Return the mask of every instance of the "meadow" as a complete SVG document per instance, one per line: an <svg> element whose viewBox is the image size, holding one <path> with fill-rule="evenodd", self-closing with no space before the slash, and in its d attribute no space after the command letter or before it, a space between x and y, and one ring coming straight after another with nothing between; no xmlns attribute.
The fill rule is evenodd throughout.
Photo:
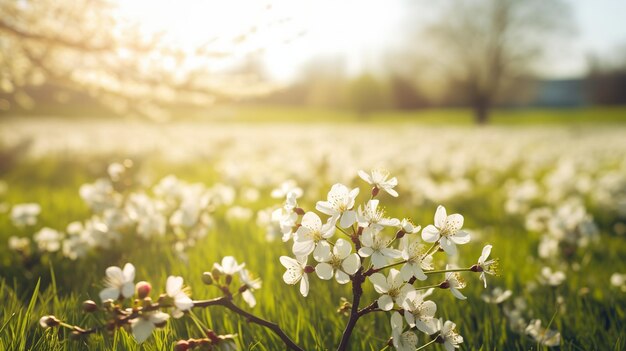
<svg viewBox="0 0 626 351"><path fill-rule="evenodd" d="M250 307L237 295L234 301L240 308L277 323L304 350L336 350L348 318L340 308L343 298L351 299L350 283L342 286L309 273L310 289L307 297L285 282L279 256L294 256L291 242L282 242L281 228L271 213L284 207L287 190L299 188L298 208L329 218L315 208L336 182L360 190L354 209L367 203L372 186L359 177L358 170L386 169L397 181L398 198L381 190L377 196L386 218L409 219L423 229L432 224L439 205L464 217L463 227L473 239L448 258L444 251L434 254L434 263L443 264L446 259L462 268L475 264L486 244L492 245L491 257L499 258L499 275L489 275L486 289L476 272L461 272L468 285L461 290L468 300L458 300L446 289L436 288L430 298L437 303L437 316L454 322L463 340L460 350L622 350L626 348L626 130L624 109L497 112L492 126L474 127L464 111L433 111L417 117L399 113L370 115L365 121L346 113L311 112L294 109L249 109L238 112L223 110L214 120L156 123L99 119L9 118L0 122L0 139L4 144L0 160L0 350L172 350L177 340L201 337L207 327L219 334L236 334L231 344L242 350L283 350L286 346L274 333L219 306L194 309L181 319L170 319L164 328L158 328L142 343L137 343L130 328L77 337L67 328L41 328L39 318L51 314L72 325L97 326L106 323L98 314L83 313L83 300L98 302L107 267L131 263L136 267L135 282L150 281L155 301L170 275L182 276L194 300L220 297L220 290L203 283L203 275L229 255L262 280L262 287L253 290L257 305ZM351 336L348 350L394 349L388 342L392 334L388 312L363 315ZM367 280L360 308L381 296ZM414 330L420 346L432 340L427 334ZM21 204L38 203L40 210L29 213ZM445 349L436 343L426 349ZM292 123L287 116L303 116ZM409 234L421 241L424 234Z"/></svg>

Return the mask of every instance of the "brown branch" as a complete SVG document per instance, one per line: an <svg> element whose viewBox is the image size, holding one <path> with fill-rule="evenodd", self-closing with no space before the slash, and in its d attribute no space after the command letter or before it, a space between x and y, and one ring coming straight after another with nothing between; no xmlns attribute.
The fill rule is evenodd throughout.
<svg viewBox="0 0 626 351"><path fill-rule="evenodd" d="M362 267L351 277L352 283L353 298L352 305L350 315L348 322L344 331L339 345L336 351L345 351L348 346L349 339L357 322L360 317L359 312L359 305L361 297L363 292L362 287L365 277L363 274Z"/></svg>

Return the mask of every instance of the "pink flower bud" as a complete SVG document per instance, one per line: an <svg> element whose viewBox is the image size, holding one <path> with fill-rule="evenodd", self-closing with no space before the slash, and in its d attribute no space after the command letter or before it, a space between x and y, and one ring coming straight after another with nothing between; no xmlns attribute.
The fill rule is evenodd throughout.
<svg viewBox="0 0 626 351"><path fill-rule="evenodd" d="M147 298L151 291L151 284L145 281L141 281L136 284L136 288L137 294L139 299L142 299Z"/></svg>

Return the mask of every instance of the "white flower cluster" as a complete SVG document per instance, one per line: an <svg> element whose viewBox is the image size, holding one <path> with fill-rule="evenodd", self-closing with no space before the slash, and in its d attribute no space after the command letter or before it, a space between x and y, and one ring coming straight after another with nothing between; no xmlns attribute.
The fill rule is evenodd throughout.
<svg viewBox="0 0 626 351"><path fill-rule="evenodd" d="M65 257L74 260L84 257L96 249L112 249L119 246L128 236L137 237L146 241L160 239L174 246L175 250L183 257L186 248L194 245L199 239L203 238L214 225L213 213L222 206L229 206L234 202L235 192L233 188L220 184L209 187L199 183L189 184L178 179L174 176L165 177L149 192L120 189L118 181L125 170L123 165L115 163L109 167L109 178L102 178L80 187L80 196L93 212L91 217L83 221L76 221L69 224L64 232L46 227L42 228L34 234L35 248L41 253L52 253L59 252ZM35 225L41 207L37 204L23 204L13 206L11 217L15 225L21 227ZM8 247L23 254L32 252L29 237L11 236ZM230 208L230 217L243 216L234 209ZM252 217L251 212L243 215Z"/></svg>
<svg viewBox="0 0 626 351"><path fill-rule="evenodd" d="M135 267L129 262L122 268L115 266L108 267L105 272L104 288L98 293L103 307L88 299L83 304L84 311L90 313L103 312L106 320L105 327L109 332L121 327L130 330L137 342L141 343L148 339L155 329L165 327L170 317L177 319L182 317L194 307L205 307L216 305L232 306L235 311L245 315L247 314L232 304L232 300L239 295L251 307L257 305L253 292L261 288L261 280L253 276L245 267L245 263L239 264L233 256L225 256L220 263L214 263L212 271L204 273L202 279L205 284L217 287L223 297L210 300L193 301L190 297L190 289L184 285L183 277L177 276L169 276L166 281L164 293L154 303L151 297L152 285L145 281L135 282ZM217 335L211 329L201 328L206 337L199 339L180 340L175 346L175 350L188 350L197 346L207 346L212 349L227 350L235 350L234 335ZM45 328L62 326L71 329L75 336L86 335L96 332L97 328L86 329L78 326L73 326L63 322L54 316L49 315L40 318L40 325ZM239 283L234 291L232 287L236 276Z"/></svg>
<svg viewBox="0 0 626 351"><path fill-rule="evenodd" d="M388 179L388 173L376 169L370 174L360 171L359 176L372 186L371 197L365 202L358 205L356 200L360 192L359 188L351 188L339 183L332 185L326 200L318 201L315 207L325 218L324 222L319 214L299 208L294 193L287 192L285 204L273 217L277 226L281 228L284 242L292 240L291 249L295 257L282 256L279 261L286 269L282 279L289 285L300 284L300 294L306 297L309 292L309 275L314 274L322 280L330 280L334 277L338 284L359 284L367 278L379 296L371 308L391 312L392 342L397 350L415 350L418 340L413 330L418 330L428 335L436 335L434 341L442 343L448 351L457 348L464 339L455 332L455 324L435 317L437 305L428 298L435 288L449 289L457 299L467 299L460 291L467 285L459 273L463 271L481 272L480 278L486 287L485 274L496 274L497 260L488 260L492 245L486 245L476 264L466 270L447 264L444 270L435 271L433 257L440 249L449 256L457 256L457 246L470 242L470 234L463 230L464 218L459 214L448 215L443 205L437 208L433 223L423 229L409 220L387 217L376 197L381 189L393 197L399 196L394 188L397 184L396 178ZM444 275L435 285L416 285L437 273ZM309 264L311 255L315 264ZM409 330L405 330L405 320Z"/></svg>

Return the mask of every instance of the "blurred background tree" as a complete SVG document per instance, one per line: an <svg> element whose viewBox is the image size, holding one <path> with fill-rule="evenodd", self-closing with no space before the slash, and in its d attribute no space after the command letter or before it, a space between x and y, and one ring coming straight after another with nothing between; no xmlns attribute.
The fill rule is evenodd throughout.
<svg viewBox="0 0 626 351"><path fill-rule="evenodd" d="M0 109L5 110L16 107L27 109L46 99L65 102L71 98L81 101L92 99L121 114L147 116L157 119L166 119L170 108L185 106L205 106L221 100L253 95L267 91L271 86L262 82L259 76L243 70L222 72L212 69L211 63L231 57L232 52L212 50L211 45L217 38L207 38L206 43L190 51L164 40L161 33L145 33L139 24L120 20L114 3L106 0L17 1L13 0L0 0ZM250 28L231 40L233 44L243 43L247 35L256 29Z"/></svg>
<svg viewBox="0 0 626 351"><path fill-rule="evenodd" d="M524 76L531 74L535 65L552 41L560 39L572 30L568 5L559 0L455 0L448 2L439 15L438 19L426 30L435 45L436 63L444 66L448 91L458 92L473 110L475 121L480 124L488 122L489 113L501 91Z"/></svg>

